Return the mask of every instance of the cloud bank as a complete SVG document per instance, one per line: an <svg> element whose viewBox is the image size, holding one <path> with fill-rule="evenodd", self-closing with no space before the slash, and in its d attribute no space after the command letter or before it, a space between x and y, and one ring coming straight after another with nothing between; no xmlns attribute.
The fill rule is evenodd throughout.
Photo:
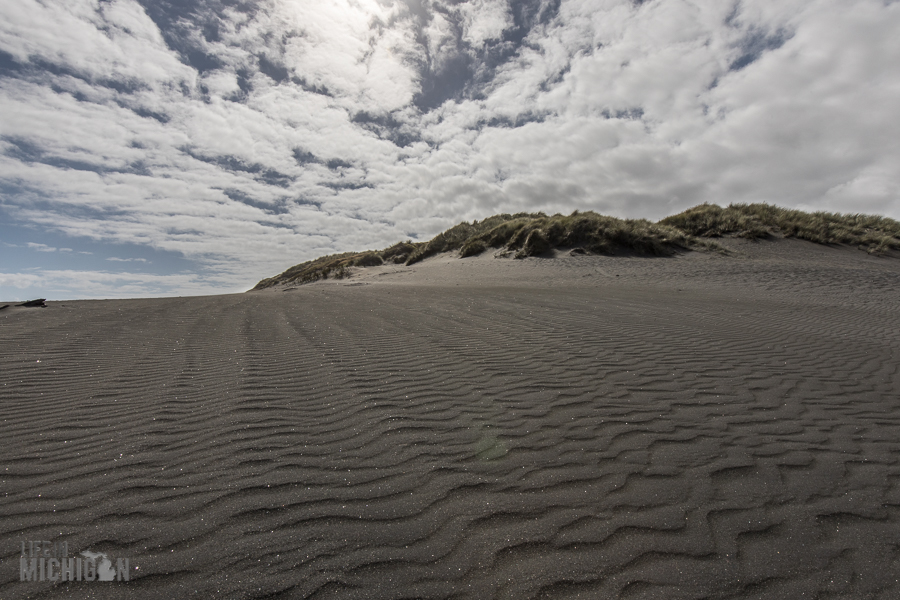
<svg viewBox="0 0 900 600"><path fill-rule="evenodd" d="M504 212L585 210L655 219L702 202L768 202L810 210L878 213L900 218L900 71L900 3L874 0L644 0L407 1L343 0L320 4L307 0L74 0L64 3L23 0L0 4L0 211L8 227L0 232L18 251L0 259L4 295L41 289L71 297L237 292L297 262L335 251L384 246L400 239L424 239L457 222ZM72 240L82 240L103 263L88 269L52 261L86 256ZM174 266L147 251L186 259Z"/></svg>

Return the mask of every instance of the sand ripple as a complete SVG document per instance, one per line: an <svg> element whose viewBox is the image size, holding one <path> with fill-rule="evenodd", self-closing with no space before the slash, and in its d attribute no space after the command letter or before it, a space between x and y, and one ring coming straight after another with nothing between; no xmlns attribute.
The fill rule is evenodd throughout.
<svg viewBox="0 0 900 600"><path fill-rule="evenodd" d="M39 312L11 314L0 326L0 434L3 438L1 598L900 598L900 373L900 316L894 307L816 303L785 293L766 296L599 285L573 288L369 286L312 286L293 292L186 299L54 303ZM28 539L67 539L71 547L128 556L137 569L129 583L55 585L17 582L18 543Z"/></svg>

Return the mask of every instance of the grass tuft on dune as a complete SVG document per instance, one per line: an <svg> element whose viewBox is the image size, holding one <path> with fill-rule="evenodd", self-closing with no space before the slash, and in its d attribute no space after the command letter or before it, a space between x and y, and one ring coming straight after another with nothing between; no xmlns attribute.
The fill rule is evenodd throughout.
<svg viewBox="0 0 900 600"><path fill-rule="evenodd" d="M822 244L841 244L854 245L871 253L882 253L888 250L900 249L900 222L882 216L820 212L810 213L760 203L754 204L732 204L725 208L712 204L704 204L664 219L660 223L679 229L687 235L707 237L718 237L730 235L753 239L764 238L779 234Z"/></svg>
<svg viewBox="0 0 900 600"><path fill-rule="evenodd" d="M500 255L521 258L541 255L555 248L568 248L580 253L611 254L622 251L655 256L668 256L676 252L697 249L721 249L711 238L731 236L757 240L776 236L793 237L821 244L848 244L875 254L900 249L900 222L882 216L820 212L810 213L764 204L732 204L724 208L714 204L702 204L654 223L644 219L622 219L601 215L591 211L549 216L543 213L500 214L478 221L460 223L425 242L401 242L379 251L351 252L325 256L299 264L274 277L262 280L252 289L259 290L280 284L307 283L329 278L340 279L349 276L351 267L367 267L393 263L411 265L437 254L457 251L461 258L479 255L490 249L500 250Z"/></svg>

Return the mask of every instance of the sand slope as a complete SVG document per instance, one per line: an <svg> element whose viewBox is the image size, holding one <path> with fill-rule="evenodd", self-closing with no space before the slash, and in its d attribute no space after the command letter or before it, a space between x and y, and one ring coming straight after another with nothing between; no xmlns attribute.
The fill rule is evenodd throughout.
<svg viewBox="0 0 900 600"><path fill-rule="evenodd" d="M342 281L240 295L149 300L53 302L45 309L8 309L0 313L1 598L900 598L900 261L792 241L735 245L738 256L691 255L668 259L584 257L518 261L437 257L414 267L378 267ZM130 583L18 583L19 541L66 539L71 547L131 557Z"/></svg>

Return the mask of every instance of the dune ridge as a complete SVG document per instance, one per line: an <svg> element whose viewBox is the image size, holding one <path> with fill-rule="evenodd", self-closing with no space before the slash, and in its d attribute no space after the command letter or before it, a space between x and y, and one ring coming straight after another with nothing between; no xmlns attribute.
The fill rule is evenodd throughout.
<svg viewBox="0 0 900 600"><path fill-rule="evenodd" d="M325 256L298 264L275 276L261 280L252 290L258 290L291 284L304 284L326 279L343 279L350 276L354 268L394 264L411 265L441 253L455 253L464 258L499 249L495 256L522 258L545 255L559 249L565 249L577 254L611 254L632 253L662 257L693 250L727 251L724 247L711 239L725 236L750 239L794 238L822 244L855 246L870 253L881 254L900 249L900 222L882 216L820 212L810 213L764 204L732 204L725 208L712 204L702 204L654 223L644 219L620 219L595 213L575 211L569 216L525 213L495 215L481 221L463 222L439 234L427 242L400 242L380 251L348 252Z"/></svg>

